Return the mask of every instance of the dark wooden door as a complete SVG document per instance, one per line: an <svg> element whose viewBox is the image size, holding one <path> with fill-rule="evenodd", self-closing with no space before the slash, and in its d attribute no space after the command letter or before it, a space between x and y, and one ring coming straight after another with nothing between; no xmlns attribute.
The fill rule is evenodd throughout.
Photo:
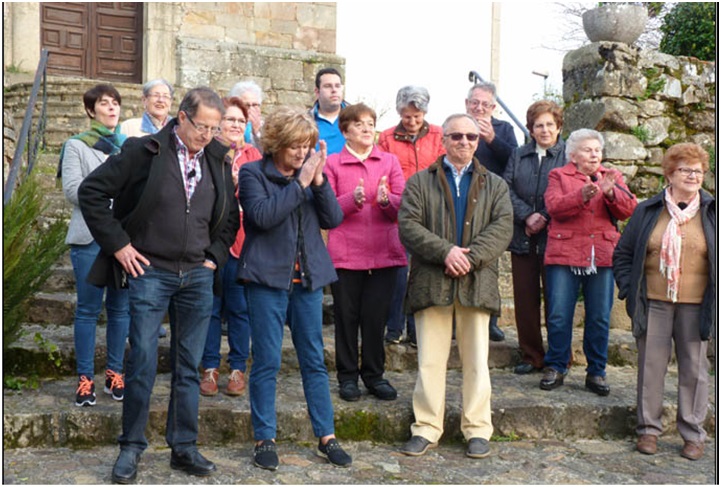
<svg viewBox="0 0 721 487"><path fill-rule="evenodd" d="M138 83L142 82L142 17L143 3L125 2L106 2L84 3L68 2L64 3L41 3L41 45L49 50L48 73L58 75L87 77L97 79Z"/></svg>

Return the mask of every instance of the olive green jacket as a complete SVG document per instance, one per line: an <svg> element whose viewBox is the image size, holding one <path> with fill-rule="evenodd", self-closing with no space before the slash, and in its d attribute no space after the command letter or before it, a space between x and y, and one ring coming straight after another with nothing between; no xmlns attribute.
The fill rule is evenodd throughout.
<svg viewBox="0 0 721 487"><path fill-rule="evenodd" d="M461 246L471 249L467 256L472 266L471 272L458 278L446 276L444 260L456 241L455 213L451 191L443 166L443 155L427 169L414 174L406 183L398 216L401 241L411 255L411 266L405 304L406 312L415 312L433 306L450 306L456 298L462 306L477 307L493 314L500 314L500 297L498 287L498 259L507 247L512 237L513 229L513 212L508 187L504 180L483 167L475 157L473 161L472 177L467 199L466 218Z"/></svg>

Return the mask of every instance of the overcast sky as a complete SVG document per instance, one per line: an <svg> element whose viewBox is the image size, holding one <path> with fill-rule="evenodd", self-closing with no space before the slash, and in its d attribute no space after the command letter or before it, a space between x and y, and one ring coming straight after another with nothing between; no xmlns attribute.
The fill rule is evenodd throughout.
<svg viewBox="0 0 721 487"><path fill-rule="evenodd" d="M427 121L440 125L449 114L464 111L464 99L471 84L467 77L470 70L477 71L485 80L490 80L491 3L482 1L404 1L396 0L374 1L339 0L337 4L337 54L346 58L346 98L351 102L363 101L373 107L379 114L378 129L384 129L397 124L399 120L395 107L395 96L400 87L411 84L424 86L429 90L431 97ZM558 46L564 35L558 16L560 8L556 2L501 2L501 50L499 96L524 125L526 108L543 92L544 79L531 71L548 72L548 88L560 93L562 89L561 69L564 52L543 46ZM502 112L499 117L511 121Z"/></svg>

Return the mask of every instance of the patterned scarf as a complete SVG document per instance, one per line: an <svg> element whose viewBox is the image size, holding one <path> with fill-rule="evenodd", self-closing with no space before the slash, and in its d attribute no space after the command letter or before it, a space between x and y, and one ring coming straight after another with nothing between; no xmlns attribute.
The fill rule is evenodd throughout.
<svg viewBox="0 0 721 487"><path fill-rule="evenodd" d="M665 198L666 208L671 216L671 218L662 237L662 242L660 254L660 272L667 278L667 296L671 301L675 303L678 297L678 288L681 270L680 265L681 249L683 240L679 227L685 224L693 218L697 213L700 207L700 196L698 192L686 208L682 209L672 200L669 189L665 190Z"/></svg>
<svg viewBox="0 0 721 487"><path fill-rule="evenodd" d="M120 133L120 124L116 126L114 132L96 120L91 120L91 126L90 130L80 133L69 138L72 139L81 140L89 147L100 151L107 155L112 155L120 152L120 148L127 137ZM62 161L64 156L65 144L62 145L57 172L57 178L61 178Z"/></svg>

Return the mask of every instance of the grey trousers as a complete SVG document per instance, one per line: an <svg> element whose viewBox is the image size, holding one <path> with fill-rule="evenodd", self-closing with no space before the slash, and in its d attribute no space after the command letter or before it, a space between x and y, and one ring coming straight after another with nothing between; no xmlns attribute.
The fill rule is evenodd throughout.
<svg viewBox="0 0 721 487"><path fill-rule="evenodd" d="M662 433L662 421L664 386L664 380L671 357L673 340L678 367L678 389L677 428L682 438L687 441L704 442L707 436L703 426L707 414L709 385L707 350L708 341L701 341L699 334L700 305L671 303L649 299L648 327L645 335L637 339L638 358L637 405L638 424L636 431L638 435L649 434L657 436Z"/></svg>

